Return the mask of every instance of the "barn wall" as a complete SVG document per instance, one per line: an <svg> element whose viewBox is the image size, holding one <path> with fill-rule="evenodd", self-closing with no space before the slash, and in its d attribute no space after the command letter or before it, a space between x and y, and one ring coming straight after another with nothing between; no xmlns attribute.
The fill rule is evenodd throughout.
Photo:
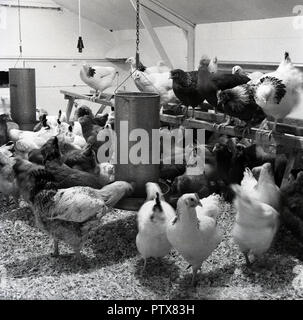
<svg viewBox="0 0 303 320"><path fill-rule="evenodd" d="M105 58L106 53L114 44L113 34L96 24L85 19L82 22L82 30L85 48L82 54L78 53L76 46L78 37L78 19L77 15L65 9L61 12L49 10L33 9L21 9L21 15L23 46L23 60L17 61L19 54L19 38L17 8L6 8L6 24L0 26L0 37L1 41L0 50L0 70L7 70L12 67L31 67L36 69L37 101L37 107L46 109L51 114L56 113L61 108L65 109L66 103L59 91L62 89L83 93L88 93L89 89L80 81L79 72L83 60L93 64L110 65L113 64L97 60ZM52 4L57 7L57 5L47 0L39 0L39 4L35 1L27 1L26 5L31 2L35 5ZM8 89L1 89L0 96L7 100L8 96Z"/></svg>
<svg viewBox="0 0 303 320"><path fill-rule="evenodd" d="M294 17L286 17L284 18L266 19L262 20L246 21L205 24L198 25L196 31L196 64L197 66L200 58L204 53L210 56L218 56L219 60L226 61L242 61L268 63L275 63L279 62L285 51L289 51L292 59L295 63L303 64L303 27L295 29L294 25L296 21Z"/></svg>

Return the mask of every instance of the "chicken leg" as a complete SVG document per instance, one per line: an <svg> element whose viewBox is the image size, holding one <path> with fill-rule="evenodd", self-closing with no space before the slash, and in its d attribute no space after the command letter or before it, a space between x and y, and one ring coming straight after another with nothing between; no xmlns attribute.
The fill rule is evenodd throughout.
<svg viewBox="0 0 303 320"><path fill-rule="evenodd" d="M191 283L194 288L197 284L197 282L196 278L199 268L200 267L192 267L193 272L192 275L192 281Z"/></svg>
<svg viewBox="0 0 303 320"><path fill-rule="evenodd" d="M248 252L243 252L246 262L247 267L251 267L252 264L249 259Z"/></svg>
<svg viewBox="0 0 303 320"><path fill-rule="evenodd" d="M59 255L59 240L55 239L53 240L53 244L54 250L52 256L54 257L58 257Z"/></svg>

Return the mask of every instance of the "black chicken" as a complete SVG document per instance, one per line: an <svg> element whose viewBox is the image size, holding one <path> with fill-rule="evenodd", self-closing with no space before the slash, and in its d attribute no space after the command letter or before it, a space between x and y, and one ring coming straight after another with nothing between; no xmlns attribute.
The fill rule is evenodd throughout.
<svg viewBox="0 0 303 320"><path fill-rule="evenodd" d="M205 100L214 107L217 113L217 92L220 90L225 90L233 88L240 85L248 83L251 79L244 75L235 74L217 73L211 73L208 68L209 63L209 59L202 58L200 62L197 79L197 90L200 102L202 102Z"/></svg>
<svg viewBox="0 0 303 320"><path fill-rule="evenodd" d="M71 168L67 165L63 163L63 161L59 147L58 141L57 137L53 137L41 148L41 152L43 156L45 165L45 169L54 176L56 186L58 189L63 188L68 188L76 186L85 186L90 187L96 189L100 189L106 185L110 182L108 177L104 175L100 174L98 175L85 172L77 169Z"/></svg>
<svg viewBox="0 0 303 320"><path fill-rule="evenodd" d="M4 114L0 115L0 146L1 146L7 143L9 139L8 140L8 135L7 122L9 119L8 115Z"/></svg>
<svg viewBox="0 0 303 320"><path fill-rule="evenodd" d="M263 111L261 107L256 103L254 96L255 91L254 86L247 84L242 85L233 88L218 92L218 109L223 111L223 113L231 117L236 117L241 120L246 122L245 127L242 127L244 133L252 127L261 124L266 117L266 115ZM231 118L229 118L227 122L219 125L224 126L231 124Z"/></svg>
<svg viewBox="0 0 303 320"><path fill-rule="evenodd" d="M281 189L282 199L282 208L280 212L281 219L286 228L290 230L296 238L302 242L303 240L303 172L299 172L295 180L290 183L286 186Z"/></svg>
<svg viewBox="0 0 303 320"><path fill-rule="evenodd" d="M180 69L176 69L171 71L171 78L173 81L173 90L176 96L181 102L184 106L188 107L190 106L195 108L202 102L199 96L197 89L198 72L196 71L186 72Z"/></svg>
<svg viewBox="0 0 303 320"><path fill-rule="evenodd" d="M252 169L261 166L265 163L270 163L274 171L275 185L280 186L282 182L284 173L286 168L287 160L286 156L281 154L275 155L265 152L262 147L255 144L248 146L241 144L237 138L228 138L224 136L220 138L219 143L216 144L213 151L215 154L218 173L221 178L227 187L232 184L240 184L244 176L244 172L246 168ZM229 187L225 191L225 197L227 201L231 201L233 198L233 193Z"/></svg>

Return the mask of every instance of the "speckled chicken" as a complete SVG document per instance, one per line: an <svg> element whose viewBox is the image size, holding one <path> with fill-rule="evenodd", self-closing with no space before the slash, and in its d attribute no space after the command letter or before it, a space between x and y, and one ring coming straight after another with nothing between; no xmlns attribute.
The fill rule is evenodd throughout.
<svg viewBox="0 0 303 320"><path fill-rule="evenodd" d="M235 117L247 123L244 127L240 127L243 131L243 135L246 131L249 131L251 127L260 125L265 118L266 120L266 115L260 106L256 102L254 96L255 92L255 88L253 85L245 84L244 85L238 86L234 88L218 92L218 109L223 111L224 114L231 117ZM220 126L227 126L232 122L230 117L226 123L220 124Z"/></svg>
<svg viewBox="0 0 303 320"><path fill-rule="evenodd" d="M167 238L172 245L184 258L190 265L193 271L192 284L195 285L197 272L201 267L202 263L207 259L220 243L222 239L222 232L218 227L215 219L205 214L197 214L196 206L201 206L200 200L196 194L184 194L178 201L176 215L176 217L168 223L167 232Z"/></svg>
<svg viewBox="0 0 303 320"><path fill-rule="evenodd" d="M23 160L19 159L15 164L14 169L18 183L25 197L31 204L36 220L37 227L49 235L54 239L54 255L59 255L59 241L63 241L72 247L78 260L81 260L80 250L90 233L94 231L99 225L99 221L108 211L112 207L123 197L133 191L133 187L129 184L125 182L118 182L110 186L105 186L106 190L97 190L87 187L76 187L58 190L55 186L53 175L43 169L35 169L29 170L27 163Z"/></svg>

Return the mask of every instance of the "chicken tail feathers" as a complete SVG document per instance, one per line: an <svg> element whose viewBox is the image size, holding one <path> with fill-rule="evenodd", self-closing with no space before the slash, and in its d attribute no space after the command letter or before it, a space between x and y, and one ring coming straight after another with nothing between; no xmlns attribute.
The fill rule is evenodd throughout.
<svg viewBox="0 0 303 320"><path fill-rule="evenodd" d="M46 170L44 169L38 169L30 172L30 176L32 184L30 187L30 202L34 202L36 195L43 190L52 190L57 191L57 188L55 184L53 175Z"/></svg>

